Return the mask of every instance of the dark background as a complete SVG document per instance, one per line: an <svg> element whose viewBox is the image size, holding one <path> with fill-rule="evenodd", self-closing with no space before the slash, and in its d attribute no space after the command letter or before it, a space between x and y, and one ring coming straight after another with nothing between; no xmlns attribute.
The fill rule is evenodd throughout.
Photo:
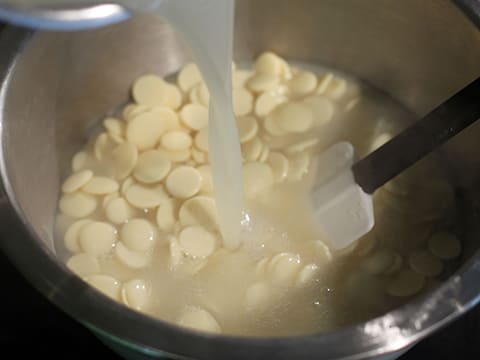
<svg viewBox="0 0 480 360"><path fill-rule="evenodd" d="M10 353L9 358L37 358L48 355L48 359L84 360L89 357L103 360L116 359L122 359L108 348L89 331L49 302L28 283L0 251L0 347L4 354ZM424 360L428 359L443 360L457 359L466 360L480 360L480 305L468 313L421 342L399 359L402 360ZM3 27L0 22L0 34Z"/></svg>

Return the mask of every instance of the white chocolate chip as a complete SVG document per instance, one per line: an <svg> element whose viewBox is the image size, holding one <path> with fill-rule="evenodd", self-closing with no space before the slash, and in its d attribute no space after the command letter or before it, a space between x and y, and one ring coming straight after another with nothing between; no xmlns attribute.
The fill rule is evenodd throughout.
<svg viewBox="0 0 480 360"><path fill-rule="evenodd" d="M177 82L180 88L186 93L192 88L202 82L202 77L200 72L196 64L192 63L189 63L183 67L179 73L177 78Z"/></svg>
<svg viewBox="0 0 480 360"><path fill-rule="evenodd" d="M272 259L269 265L269 267L271 274L272 280L275 284L283 286L291 286L297 275L300 269L301 265L301 261L299 256L295 254L286 253L282 253Z"/></svg>
<svg viewBox="0 0 480 360"><path fill-rule="evenodd" d="M96 159L101 161L109 155L115 147L117 145L107 133L103 132L104 133L99 134L94 144L94 154Z"/></svg>
<svg viewBox="0 0 480 360"><path fill-rule="evenodd" d="M119 281L112 277L107 275L99 274L97 275L92 275L85 278L86 281L95 288L112 299L117 300L119 299L119 293L121 285Z"/></svg>
<svg viewBox="0 0 480 360"><path fill-rule="evenodd" d="M139 156L136 164L133 171L133 175L135 179L146 184L150 184L158 182L162 180L167 176L170 171L171 167L171 161L165 153L158 150L150 150L143 153Z"/></svg>
<svg viewBox="0 0 480 360"><path fill-rule="evenodd" d="M156 215L156 222L159 229L165 232L172 230L178 219L177 218L176 204L174 200L170 199L160 204L157 210Z"/></svg>
<svg viewBox="0 0 480 360"><path fill-rule="evenodd" d="M122 137L124 132L124 123L120 120L115 118L109 117L108 117L104 119L103 124L104 127L110 135L114 135L120 137Z"/></svg>
<svg viewBox="0 0 480 360"><path fill-rule="evenodd" d="M313 123L313 112L307 106L302 103L298 102L291 102L279 105L272 113L275 122L282 130L293 133L301 133L305 132L310 129Z"/></svg>
<svg viewBox="0 0 480 360"><path fill-rule="evenodd" d="M179 244L185 253L193 257L204 258L209 256L215 251L217 239L214 235L201 226L190 226L185 228L180 232L179 237Z"/></svg>
<svg viewBox="0 0 480 360"><path fill-rule="evenodd" d="M217 228L219 223L217 209L213 198L206 196L197 196L185 201L180 208L179 213L179 219L182 226L202 225L211 230Z"/></svg>
<svg viewBox="0 0 480 360"><path fill-rule="evenodd" d="M201 182L201 175L196 168L189 166L179 166L173 170L168 176L166 180L166 187L169 193L173 196L179 198L188 198L194 196L200 190Z"/></svg>
<svg viewBox="0 0 480 360"><path fill-rule="evenodd" d="M221 331L220 326L214 317L210 313L203 309L197 307L187 306L182 313L177 321L178 324L182 326L196 330L215 333L220 333Z"/></svg>
<svg viewBox="0 0 480 360"><path fill-rule="evenodd" d="M461 252L461 244L458 238L455 234L448 232L437 232L432 235L428 240L428 246L430 251L436 256L441 259L447 260L455 258L459 256Z"/></svg>
<svg viewBox="0 0 480 360"><path fill-rule="evenodd" d="M256 118L252 116L245 116L237 118L237 125L240 143L244 143L249 141L253 139L257 135L258 129L258 124Z"/></svg>
<svg viewBox="0 0 480 360"><path fill-rule="evenodd" d="M114 180L107 177L98 176L94 176L89 182L84 185L82 189L84 192L96 195L103 195L115 192L119 190L119 184Z"/></svg>
<svg viewBox="0 0 480 360"><path fill-rule="evenodd" d="M129 220L130 218L134 216L134 210L128 202L123 198L117 197L108 203L105 208L105 215L108 220L115 224L122 224Z"/></svg>
<svg viewBox="0 0 480 360"><path fill-rule="evenodd" d="M84 151L79 151L73 156L71 164L72 171L75 172L82 170L85 166L87 162L88 157L88 153Z"/></svg>
<svg viewBox="0 0 480 360"><path fill-rule="evenodd" d="M277 106L287 101L286 97L275 92L263 92L256 100L254 110L256 115L260 117L264 117L269 115Z"/></svg>
<svg viewBox="0 0 480 360"><path fill-rule="evenodd" d="M190 129L198 131L208 126L208 119L209 119L207 107L202 105L198 104L191 103L193 104L188 104L183 107L180 112L180 116L182 123Z"/></svg>
<svg viewBox="0 0 480 360"><path fill-rule="evenodd" d="M85 217L93 213L97 206L97 199L93 195L87 194L80 192L75 192L73 193L65 194L60 198L59 205L60 211L64 214L76 218L80 218Z"/></svg>
<svg viewBox="0 0 480 360"><path fill-rule="evenodd" d="M265 309L273 300L274 294L273 290L271 286L264 282L258 282L249 286L246 291L244 303L247 310L252 310Z"/></svg>
<svg viewBox="0 0 480 360"><path fill-rule="evenodd" d="M270 152L267 161L270 166L271 166L275 182L281 182L286 179L288 173L289 167L289 163L287 158L282 154L278 152Z"/></svg>
<svg viewBox="0 0 480 360"><path fill-rule="evenodd" d="M408 297L414 295L420 291L423 287L425 283L425 279L424 276L413 271L408 269L402 269L387 285L386 290L388 294L393 296L400 297Z"/></svg>
<svg viewBox="0 0 480 360"><path fill-rule="evenodd" d="M80 253L74 255L67 260L66 266L77 275L81 277L89 276L99 274L101 270L99 263L96 257L86 253Z"/></svg>
<svg viewBox="0 0 480 360"><path fill-rule="evenodd" d="M147 74L136 79L132 87L132 96L138 104L155 107L156 106L166 106L175 109L181 104L181 93L175 85L167 83L161 78L155 75Z"/></svg>
<svg viewBox="0 0 480 360"><path fill-rule="evenodd" d="M202 178L200 192L206 194L211 194L213 191L213 180L210 166L208 165L204 165L197 167L197 169L200 173Z"/></svg>
<svg viewBox="0 0 480 360"><path fill-rule="evenodd" d="M93 221L89 219L81 219L76 221L70 225L65 233L64 238L64 242L67 249L72 252L77 253L81 251L80 246L78 242L78 237L80 229L85 225Z"/></svg>
<svg viewBox="0 0 480 360"><path fill-rule="evenodd" d="M157 144L161 137L169 128L168 124L162 120L156 111L151 111L140 114L129 122L128 122L126 130L126 137L127 141L135 145L140 150L145 150L153 148Z"/></svg>
<svg viewBox="0 0 480 360"><path fill-rule="evenodd" d="M315 74L309 71L299 71L293 75L293 77L289 80L288 85L292 93L298 96L303 96L313 92L317 86L317 78Z"/></svg>
<svg viewBox="0 0 480 360"><path fill-rule="evenodd" d="M245 89L241 88L233 89L232 95L233 99L233 106L234 112L236 116L244 116L250 114L253 109L253 103L254 99L251 93Z"/></svg>
<svg viewBox="0 0 480 360"><path fill-rule="evenodd" d="M144 280L138 279L133 279L125 283L124 283L121 289L121 299L124 304L136 310L141 310L145 307L148 302L150 294L150 290Z"/></svg>
<svg viewBox="0 0 480 360"><path fill-rule="evenodd" d="M204 152L208 152L209 150L208 134L208 130L209 129L205 128L198 131L199 132L195 135L194 142L195 146L200 150Z"/></svg>
<svg viewBox="0 0 480 360"><path fill-rule="evenodd" d="M285 60L284 60L277 55L271 52L265 52L258 56L255 62L255 70L257 73L261 73L280 76L285 76L288 70L288 65Z"/></svg>
<svg viewBox="0 0 480 360"><path fill-rule="evenodd" d="M388 250L384 250L373 253L374 254L367 258L362 262L362 267L371 274L376 275L382 274L392 265L394 258L392 252Z"/></svg>
<svg viewBox="0 0 480 360"><path fill-rule="evenodd" d="M280 82L280 78L278 76L266 73L258 73L249 78L246 84L247 88L253 92L258 93L267 91L271 91L277 88Z"/></svg>
<svg viewBox="0 0 480 360"><path fill-rule="evenodd" d="M120 238L124 245L129 249L133 251L143 252L148 250L152 248L157 238L157 232L153 225L149 221L139 218L131 219L126 223L122 227L120 231Z"/></svg>
<svg viewBox="0 0 480 360"><path fill-rule="evenodd" d="M262 142L258 137L254 137L253 139L242 144L241 146L243 157L246 161L256 161L258 160L264 146Z"/></svg>
<svg viewBox="0 0 480 360"><path fill-rule="evenodd" d="M170 151L178 151L187 149L191 147L192 143L192 138L187 132L179 130L172 130L162 135L160 143L162 147Z"/></svg>
<svg viewBox="0 0 480 360"><path fill-rule="evenodd" d="M112 152L112 158L113 166L115 170L115 175L117 179L122 180L129 176L134 168L138 158L138 151L135 145L128 142L123 143L118 145Z"/></svg>
<svg viewBox="0 0 480 360"><path fill-rule="evenodd" d="M108 223L97 221L91 221L80 228L78 235L78 239L81 249L85 252L93 256L99 256L108 254L116 244L117 240L117 229Z"/></svg>
<svg viewBox="0 0 480 360"><path fill-rule="evenodd" d="M191 155L191 149L188 149L176 151L169 151L160 147L156 150L160 152L172 162L178 163L179 162L185 162L190 159Z"/></svg>
<svg viewBox="0 0 480 360"><path fill-rule="evenodd" d="M148 254L144 252L138 252L129 250L122 242L118 242L115 247L115 255L118 260L122 263L128 267L132 269L140 269L146 267L150 262L150 258Z"/></svg>
<svg viewBox="0 0 480 360"><path fill-rule="evenodd" d="M94 173L90 170L86 169L74 173L65 179L62 186L62 191L65 193L70 193L74 192L78 190L92 179Z"/></svg>
<svg viewBox="0 0 480 360"><path fill-rule="evenodd" d="M313 263L304 266L300 271L297 278L296 285L299 286L303 286L311 282L313 282L312 281L319 270L319 266Z"/></svg>
<svg viewBox="0 0 480 360"><path fill-rule="evenodd" d="M168 199L168 196L164 189L162 185L149 186L137 184L133 184L126 190L125 195L128 202L135 207L141 209L152 208L156 207Z"/></svg>
<svg viewBox="0 0 480 360"><path fill-rule="evenodd" d="M313 114L313 126L318 127L322 126L328 123L332 120L334 113L334 106L331 100L324 96L317 95L315 96L311 96L303 100L303 103L310 108Z"/></svg>
<svg viewBox="0 0 480 360"><path fill-rule="evenodd" d="M208 107L210 97L208 89L204 83L202 82L191 89L189 93L189 99L192 104L197 104L202 105L206 107Z"/></svg>
<svg viewBox="0 0 480 360"><path fill-rule="evenodd" d="M272 168L268 165L264 163L256 162L249 162L244 165L243 170L243 174L245 195L250 198L252 198L262 193L273 185L274 181L273 173Z"/></svg>
<svg viewBox="0 0 480 360"><path fill-rule="evenodd" d="M434 256L426 250L418 250L411 253L408 258L409 264L412 269L420 274L424 275L428 277L434 277L442 273L443 268L443 264L441 260Z"/></svg>

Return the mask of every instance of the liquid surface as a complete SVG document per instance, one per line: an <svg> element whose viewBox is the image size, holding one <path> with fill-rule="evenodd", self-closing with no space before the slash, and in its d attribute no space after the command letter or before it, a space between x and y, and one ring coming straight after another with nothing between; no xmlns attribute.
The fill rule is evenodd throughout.
<svg viewBox="0 0 480 360"><path fill-rule="evenodd" d="M259 56L254 65L238 67L233 73L233 101L242 151L245 198L240 248L233 251L223 245L213 193L208 142L208 92L196 66L188 63L177 75L175 83L169 83L152 74L143 75L131 85L132 102L114 116L105 119L100 130L72 160L72 171L63 183L57 225L57 247L67 266L93 286L126 305L161 319L199 330L249 336L284 336L315 333L334 329L382 314L435 285L448 271L461 249L454 227L456 213L453 191L436 157L429 157L376 192L374 196L376 224L372 231L353 246L339 252L331 250L313 220L309 194L315 178L322 170L316 167L315 157L332 144L342 140L351 142L361 157L378 147L412 120L409 113L384 95L341 74L300 63L290 63L268 51Z"/></svg>

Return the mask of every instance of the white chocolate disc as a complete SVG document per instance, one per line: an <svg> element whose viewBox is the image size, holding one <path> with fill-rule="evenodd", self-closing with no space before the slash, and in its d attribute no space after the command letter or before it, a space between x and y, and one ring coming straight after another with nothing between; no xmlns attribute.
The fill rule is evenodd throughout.
<svg viewBox="0 0 480 360"><path fill-rule="evenodd" d="M170 171L171 167L171 161L165 153L158 150L150 150L140 154L140 155L133 171L133 175L135 179L146 184L150 184L158 182L162 180L167 176Z"/></svg>
<svg viewBox="0 0 480 360"><path fill-rule="evenodd" d="M112 277L107 275L100 274L96 275L92 275L85 278L86 281L92 286L104 294L111 298L115 300L119 300L119 294L121 285L119 281Z"/></svg>
<svg viewBox="0 0 480 360"><path fill-rule="evenodd" d="M114 180L107 177L99 176L95 176L85 185L84 185L82 189L84 192L96 195L103 195L115 192L119 190L119 186L118 182Z"/></svg>
<svg viewBox="0 0 480 360"><path fill-rule="evenodd" d="M164 134L161 138L160 142L161 146L167 150L171 151L175 151L184 150L190 148L192 144L192 140L191 136L187 132L179 130L171 130Z"/></svg>
<svg viewBox="0 0 480 360"><path fill-rule="evenodd" d="M209 101L210 97L208 89L204 83L202 82L192 88L189 93L189 99L192 104L198 104L207 107L209 106Z"/></svg>
<svg viewBox="0 0 480 360"><path fill-rule="evenodd" d="M198 131L199 132L195 135L194 142L195 146L200 150L204 152L208 152L209 150L208 134L208 130L209 129L205 128Z"/></svg>
<svg viewBox="0 0 480 360"><path fill-rule="evenodd" d="M178 240L180 246L185 253L193 257L197 258L204 258L209 256L215 251L216 245L217 240L214 234L213 234L201 226L190 226L185 228L180 232Z"/></svg>
<svg viewBox="0 0 480 360"><path fill-rule="evenodd" d="M410 267L415 271L425 276L430 277L434 277L440 274L443 270L443 262L426 250L416 250L410 254L408 259Z"/></svg>
<svg viewBox="0 0 480 360"><path fill-rule="evenodd" d="M237 118L237 125L240 143L244 143L249 141L253 139L257 135L259 127L256 118L253 116L246 116Z"/></svg>
<svg viewBox="0 0 480 360"><path fill-rule="evenodd" d="M172 162L185 162L191 158L191 149L188 149L176 151L169 151L160 147L156 150L160 152Z"/></svg>
<svg viewBox="0 0 480 360"><path fill-rule="evenodd" d="M322 126L328 123L332 120L334 113L334 106L331 100L324 96L317 95L315 96L311 96L303 100L303 103L310 108L313 114L313 126L318 127Z"/></svg>
<svg viewBox="0 0 480 360"><path fill-rule="evenodd" d="M85 225L93 221L89 219L80 219L71 224L68 228L64 235L64 243L67 249L73 253L77 253L81 251L80 246L78 242L78 238L80 229Z"/></svg>
<svg viewBox="0 0 480 360"><path fill-rule="evenodd" d="M200 173L202 178L200 190L201 193L205 194L209 194L213 193L213 180L210 166L208 165L202 165L198 167L197 168L197 169Z"/></svg>
<svg viewBox="0 0 480 360"><path fill-rule="evenodd" d="M294 95L298 96L303 96L313 92L317 86L317 78L315 74L309 71L300 71L295 73L288 83L289 88Z"/></svg>
<svg viewBox="0 0 480 360"><path fill-rule="evenodd" d="M362 263L362 267L371 274L376 275L382 274L384 272L392 265L394 258L392 252L388 250L382 250L372 254L371 256L365 259Z"/></svg>
<svg viewBox="0 0 480 360"><path fill-rule="evenodd" d="M188 104L183 107L180 112L180 116L182 123L190 129L198 131L208 126L208 119L209 119L207 107L200 104L196 104L192 103L193 104Z"/></svg>
<svg viewBox="0 0 480 360"><path fill-rule="evenodd" d="M110 135L114 135L119 137L123 137L124 129L124 123L120 120L116 118L108 117L104 119L103 124L104 127L109 134Z"/></svg>
<svg viewBox="0 0 480 360"><path fill-rule="evenodd" d="M166 106L175 109L180 105L182 98L179 89L174 85L168 83L161 78L155 75L147 74L136 79L132 87L132 96L138 104L154 107L157 106Z"/></svg>
<svg viewBox="0 0 480 360"><path fill-rule="evenodd" d="M288 134L288 132L280 127L277 123L276 120L275 116L272 115L274 114L271 114L265 118L263 122L263 127L267 133L273 136L283 136Z"/></svg>
<svg viewBox="0 0 480 360"><path fill-rule="evenodd" d="M101 270L99 262L96 257L86 253L80 253L72 256L67 260L66 266L77 275L81 277L89 276L99 274Z"/></svg>
<svg viewBox="0 0 480 360"><path fill-rule="evenodd" d="M243 88L245 87L248 80L253 74L253 72L249 70L237 70L232 73L232 87L235 88Z"/></svg>
<svg viewBox="0 0 480 360"><path fill-rule="evenodd" d="M200 190L201 182L201 175L196 168L189 166L180 166L171 171L166 180L166 187L169 193L173 196L179 198L188 198L194 196Z"/></svg>
<svg viewBox="0 0 480 360"><path fill-rule="evenodd" d="M123 264L132 269L138 269L145 268L150 262L150 258L148 254L144 252L138 252L129 250L121 241L116 244L115 249L115 255L118 260Z"/></svg>
<svg viewBox="0 0 480 360"><path fill-rule="evenodd" d="M272 168L273 176L275 182L281 182L286 179L288 173L289 167L289 163L287 158L282 154L278 152L270 152L267 161Z"/></svg>
<svg viewBox="0 0 480 360"><path fill-rule="evenodd" d="M197 196L185 201L180 208L179 213L179 219L182 226L186 226L201 225L210 230L217 228L219 223L217 209L213 198L206 196Z"/></svg>
<svg viewBox="0 0 480 360"><path fill-rule="evenodd" d="M273 172L271 167L265 163L255 162L251 162L244 164L243 168L244 190L246 196L251 198L256 196L260 194L272 186L274 182Z"/></svg>
<svg viewBox="0 0 480 360"><path fill-rule="evenodd" d="M150 290L148 286L144 280L138 279L133 279L125 283L124 283L121 289L121 299L124 304L136 310L141 310L145 307L148 302L150 294Z"/></svg>
<svg viewBox="0 0 480 360"><path fill-rule="evenodd" d="M271 273L272 280L275 284L286 287L291 286L295 279L298 274L301 267L301 261L299 256L295 254L286 253L282 253L280 257L276 258L277 257L272 258L269 266Z"/></svg>
<svg viewBox="0 0 480 360"><path fill-rule="evenodd" d="M216 320L210 313L203 309L196 307L191 306L187 306L182 313L177 321L178 325L196 330L214 333L220 333L221 331L220 326Z"/></svg>
<svg viewBox="0 0 480 360"><path fill-rule="evenodd" d="M135 145L140 150L145 150L153 148L159 142L160 138L169 128L168 124L162 120L160 116L155 111L151 111L140 114L129 122L128 122L126 130L126 137L127 141Z"/></svg>
<svg viewBox="0 0 480 360"><path fill-rule="evenodd" d="M136 146L128 142L123 143L118 145L112 152L112 160L116 178L121 180L127 177L132 171L137 161L138 157L138 152Z"/></svg>
<svg viewBox="0 0 480 360"><path fill-rule="evenodd" d="M196 85L202 82L202 77L200 72L196 64L192 63L188 63L181 69L179 73L177 78L177 82L180 88L186 93L192 88Z"/></svg>
<svg viewBox="0 0 480 360"><path fill-rule="evenodd" d="M92 179L94 173L90 170L86 169L74 173L66 178L62 186L62 192L66 193L70 193L74 192L78 190Z"/></svg>
<svg viewBox="0 0 480 360"><path fill-rule="evenodd" d="M249 310L254 310L263 309L267 307L274 299L274 293L272 287L268 284L264 282L256 282L248 287L245 294L245 298L244 303L248 311Z"/></svg>
<svg viewBox="0 0 480 360"><path fill-rule="evenodd" d="M249 78L246 84L246 87L253 92L258 93L275 90L278 86L280 82L280 78L278 76L266 73L258 73Z"/></svg>
<svg viewBox="0 0 480 360"><path fill-rule="evenodd" d="M122 224L124 223L134 216L134 210L128 202L123 198L117 197L108 203L105 208L105 215L108 220L115 224Z"/></svg>
<svg viewBox="0 0 480 360"><path fill-rule="evenodd" d="M288 102L280 105L273 111L271 115L278 126L285 131L292 133L301 133L305 132L310 129L313 123L313 112L307 106L302 103L298 102Z"/></svg>
<svg viewBox="0 0 480 360"><path fill-rule="evenodd" d="M313 263L304 266L300 271L297 278L296 283L297 286L303 286L307 284L312 282L319 270L319 266Z"/></svg>
<svg viewBox="0 0 480 360"><path fill-rule="evenodd" d="M117 145L115 141L114 142L108 133L102 132L104 133L99 134L95 141L94 146L94 154L96 159L101 161L102 160L108 157L109 155L115 147Z"/></svg>
<svg viewBox="0 0 480 360"><path fill-rule="evenodd" d="M80 218L85 217L93 213L97 206L97 199L93 195L87 194L80 192L73 192L75 193L64 194L60 199L59 204L59 208L62 213L66 215L70 216L74 218Z"/></svg>
<svg viewBox="0 0 480 360"><path fill-rule="evenodd" d="M72 171L75 172L82 170L85 166L87 162L88 157L88 153L84 151L79 151L72 157L71 166Z"/></svg>
<svg viewBox="0 0 480 360"><path fill-rule="evenodd" d="M78 235L78 239L81 249L85 252L93 256L99 256L108 254L116 244L117 240L117 229L107 222L91 221L80 228Z"/></svg>
<svg viewBox="0 0 480 360"><path fill-rule="evenodd" d="M172 230L178 219L176 202L172 199L170 199L160 204L157 210L156 215L156 222L159 229L165 232Z"/></svg>
<svg viewBox="0 0 480 360"><path fill-rule="evenodd" d="M241 88L233 89L232 95L233 99L233 106L234 112L236 116L244 116L250 114L253 109L253 103L254 99L251 93L245 89Z"/></svg>
<svg viewBox="0 0 480 360"><path fill-rule="evenodd" d="M284 60L277 55L271 52L265 52L258 56L255 62L255 70L257 73L261 73L280 76L284 76L286 73L286 67L288 67L285 60Z"/></svg>
<svg viewBox="0 0 480 360"><path fill-rule="evenodd" d="M127 248L133 251L143 252L148 250L152 248L157 238L157 232L155 228L149 221L139 218L131 219L126 223L122 227L120 231L120 239Z"/></svg>
<svg viewBox="0 0 480 360"><path fill-rule="evenodd" d="M288 100L286 97L275 92L265 92L257 97L255 104L254 109L255 114L259 117L263 117L267 116L279 105L286 102Z"/></svg>
<svg viewBox="0 0 480 360"><path fill-rule="evenodd" d="M461 252L461 245L460 241L456 235L452 233L448 232L437 232L432 235L428 240L428 246L430 251L437 257L441 259L448 260L455 258L459 256Z"/></svg>
<svg viewBox="0 0 480 360"><path fill-rule="evenodd" d="M259 137L254 137L253 139L249 141L242 144L241 145L241 146L243 157L246 161L250 161L250 162L258 160L264 146L262 142Z"/></svg>
<svg viewBox="0 0 480 360"><path fill-rule="evenodd" d="M194 147L192 147L191 152L192 158L194 162L195 163L191 165L197 165L206 164L208 161L208 154L202 151L197 149Z"/></svg>
<svg viewBox="0 0 480 360"><path fill-rule="evenodd" d="M168 196L164 189L162 185L149 186L137 184L133 184L126 190L125 195L128 202L135 207L141 209L153 208L156 207L168 199Z"/></svg>
<svg viewBox="0 0 480 360"><path fill-rule="evenodd" d="M123 108L122 112L122 116L124 120L128 122L140 114L144 112L150 111L152 108L151 106L141 105L134 103L129 103Z"/></svg>
<svg viewBox="0 0 480 360"><path fill-rule="evenodd" d="M347 83L345 80L338 77L333 77L327 87L325 91L325 94L331 98L337 100L344 96L347 90Z"/></svg>

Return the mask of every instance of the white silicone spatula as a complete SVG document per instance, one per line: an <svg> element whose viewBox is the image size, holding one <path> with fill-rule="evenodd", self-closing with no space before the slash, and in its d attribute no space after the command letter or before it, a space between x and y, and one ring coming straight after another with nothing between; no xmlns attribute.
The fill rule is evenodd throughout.
<svg viewBox="0 0 480 360"><path fill-rule="evenodd" d="M373 203L371 194L381 186L437 148L449 139L476 121L480 116L480 79L477 79L440 105L424 117L361 160L356 162L353 145L347 142L341 142L334 145L321 154L318 159L319 175L316 180L312 195L315 217L320 229L334 249L343 249L370 231L375 223Z"/></svg>

